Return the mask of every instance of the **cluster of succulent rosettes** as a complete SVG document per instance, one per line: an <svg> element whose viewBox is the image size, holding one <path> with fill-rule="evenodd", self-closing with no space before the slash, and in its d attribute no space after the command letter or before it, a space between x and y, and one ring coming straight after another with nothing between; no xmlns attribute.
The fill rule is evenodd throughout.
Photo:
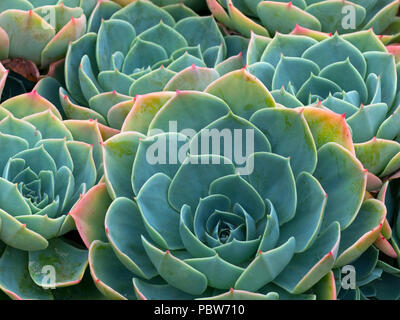
<svg viewBox="0 0 400 320"><path fill-rule="evenodd" d="M366 30L372 28L378 34L390 35L391 39L396 37L400 32L399 19L397 15L399 4L397 0L363 1L355 0L305 0L283 1L241 0L207 0L208 7L215 17L219 21L229 28L249 37L251 32L264 36L270 36L278 32L288 34L298 25L317 31L328 32L350 33L361 30Z"/></svg>
<svg viewBox="0 0 400 320"><path fill-rule="evenodd" d="M70 45L65 62L65 84L57 84L53 79L44 79L40 86L43 94L55 104L61 104L68 119L95 119L114 128L120 129L124 117L133 104L133 96L152 92L191 89L204 90L208 84L227 72L243 67L245 59L241 52L247 49L248 39L237 36L231 36L224 38L215 21L211 16L201 17L182 4L173 5L161 8L147 1L138 0L119 10L106 6L107 2L103 2L103 21L98 25L98 29L88 33ZM55 97L54 92L61 86L67 89L60 89L60 97ZM197 82L195 88L193 82Z"/></svg>
<svg viewBox="0 0 400 320"><path fill-rule="evenodd" d="M122 132L104 142L104 181L90 190L71 212L79 232L89 251L90 270L97 287L106 297L116 299L183 299L198 298L221 299L336 299L335 279L332 269L353 262L376 241L382 229L387 210L381 201L367 197L367 172L356 157L350 131L343 117L329 110L315 107L286 108L276 103L267 88L244 68L226 74L208 85L204 91L159 92L140 96L122 126Z"/></svg>

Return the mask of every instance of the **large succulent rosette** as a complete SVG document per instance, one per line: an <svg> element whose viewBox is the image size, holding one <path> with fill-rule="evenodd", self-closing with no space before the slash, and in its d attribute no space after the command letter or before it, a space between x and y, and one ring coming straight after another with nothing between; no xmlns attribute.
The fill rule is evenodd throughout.
<svg viewBox="0 0 400 320"><path fill-rule="evenodd" d="M198 298L221 299L336 299L335 275L331 270L353 262L375 242L381 231L387 210L381 201L367 197L367 173L356 157L350 131L343 117L331 111L313 107L286 108L275 103L273 97L258 79L242 69L226 74L209 85L204 92L196 91L160 92L144 95L137 99L123 125L122 132L104 143L104 162L105 182L94 187L84 196L71 213L83 240L90 250L89 257L90 270L97 287L106 297L116 299L179 299Z"/></svg>
<svg viewBox="0 0 400 320"><path fill-rule="evenodd" d="M248 39L237 36L224 37L213 18L209 16L201 17L181 3L160 8L150 2L138 0L121 9L116 4L102 1L92 15L92 23L88 33L70 45L65 62L65 79L61 71L60 83L51 78L42 80L37 91L64 110L67 117L71 119L96 119L101 123L120 129L127 112L133 107L133 96L165 90L188 89L185 83L191 83L192 78L200 79L198 90L204 90L207 85L224 73L240 68L244 65L242 53L248 47ZM195 70L176 79L177 73L191 67ZM59 96L53 94L59 90Z"/></svg>
<svg viewBox="0 0 400 320"><path fill-rule="evenodd" d="M350 128L355 147L355 154L368 171L368 195L387 202L384 197L389 182L397 178L400 167L399 116L398 66L394 55L385 48L373 32L369 30L342 36L336 34L332 36L323 36L319 41L315 40L316 33L308 32L310 36L276 35L272 40L252 34L247 57L250 72L259 77L267 87L271 89L271 93L277 102L289 107L297 108L312 103L318 108L329 109L344 116ZM375 245L387 259L396 258L399 253L391 227L395 218L390 214L384 224L383 231ZM365 285L373 281L374 277L364 271L358 273ZM355 295L355 290L351 296L360 297L360 291ZM386 290L390 290L390 286L385 286ZM368 297L375 296L368 292ZM360 276L368 274L369 278ZM375 271L374 276L379 275Z"/></svg>
<svg viewBox="0 0 400 320"><path fill-rule="evenodd" d="M399 17L397 15L399 4L397 0L367 0L363 1L357 0L309 0L281 1L243 0L206 0L210 10L217 19L228 27L246 36L250 36L251 31L259 35L268 36L277 33L290 33L297 25L309 29L330 33L330 32L349 33L372 28L377 34L390 35L387 40L391 41L396 39L400 31Z"/></svg>

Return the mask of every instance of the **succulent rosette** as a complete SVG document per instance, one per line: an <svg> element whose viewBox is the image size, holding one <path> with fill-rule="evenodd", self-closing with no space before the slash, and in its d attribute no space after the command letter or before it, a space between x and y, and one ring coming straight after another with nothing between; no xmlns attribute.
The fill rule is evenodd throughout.
<svg viewBox="0 0 400 320"><path fill-rule="evenodd" d="M297 25L317 31L328 32L351 33L356 31L372 29L378 34L390 35L388 41L396 39L400 31L399 17L397 15L399 4L397 0L368 0L364 1L354 0L306 0L284 1L240 0L207 0L208 7L216 18L227 27L249 37L251 32L265 36L273 35L277 32L286 34L291 32Z"/></svg>
<svg viewBox="0 0 400 320"><path fill-rule="evenodd" d="M399 150L399 143L396 141L392 141L381 139L374 139L366 143L355 145L357 155L364 165L369 168L369 187L370 191L369 198L372 194L385 203L387 210L387 215L380 235L373 245L353 263L356 279L356 287L345 290L341 290L338 285L339 298L344 299L361 299L400 300L400 241L399 188L398 171L396 163L399 156L395 150ZM335 273L340 284L340 272Z"/></svg>
<svg viewBox="0 0 400 320"><path fill-rule="evenodd" d="M329 109L340 114L344 114L348 123L352 130L353 141L359 143L369 141L374 137L392 140L399 135L398 108L400 95L397 82L398 72L398 66L393 55L389 53L372 31L368 30L341 36L337 35L327 36L319 41L307 36L277 34L272 40L253 34L249 46L247 57L247 63L250 72L259 77L271 92L277 102L289 107L298 107L303 105L316 104L320 107Z"/></svg>
<svg viewBox="0 0 400 320"><path fill-rule="evenodd" d="M201 17L183 4L175 4L161 8L148 1L138 0L121 9L116 3L101 2L92 14L92 20L99 24L92 23L88 33L70 45L65 62L65 80L62 76L59 84L49 77L40 83L40 93L57 105L60 105L69 119L95 119L104 124L120 130L124 118L133 104L133 96L165 90L187 89L187 83L191 83L194 77L198 80L200 90L204 90L206 85L225 73L243 67L244 59L242 52L247 49L248 39L237 36L224 37L213 18L209 16ZM183 75L177 76L181 71L192 67L192 71L187 70ZM59 98L53 94L61 87Z"/></svg>
<svg viewBox="0 0 400 320"><path fill-rule="evenodd" d="M68 214L83 194L96 184L101 175L101 152L99 143L103 140L96 122L70 120L63 121L60 113L54 105L33 91L10 99L0 105L0 146L1 150L0 165L1 176L0 183L0 290L12 299L52 299L58 290L46 290L72 286L80 283L88 263L88 251L71 237L75 228L74 221ZM4 86L7 73L3 72L0 83L0 88Z"/></svg>
<svg viewBox="0 0 400 320"><path fill-rule="evenodd" d="M276 102L266 87L244 68L226 74L209 84L204 91L157 92L140 96L124 121L122 132L104 142L104 165L105 181L92 188L79 202L71 212L79 232L89 251L89 262L91 273L97 287L107 298L118 299L278 299L336 299L335 277L331 269L341 267L358 259L379 237L386 215L386 208L381 201L367 197L367 172L356 157L350 131L343 117L329 110L313 107L286 108Z"/></svg>
<svg viewBox="0 0 400 320"><path fill-rule="evenodd" d="M1 60L8 59L12 61L5 61L18 72L25 68L26 77L36 78L37 82L39 77L38 70L33 70L36 67L42 70L47 70L52 63L64 58L68 48L69 42L76 40L86 32L87 22L87 16L95 7L97 1L93 0L81 1L46 1L6 0L1 2L0 7L0 40L1 44L0 57Z"/></svg>

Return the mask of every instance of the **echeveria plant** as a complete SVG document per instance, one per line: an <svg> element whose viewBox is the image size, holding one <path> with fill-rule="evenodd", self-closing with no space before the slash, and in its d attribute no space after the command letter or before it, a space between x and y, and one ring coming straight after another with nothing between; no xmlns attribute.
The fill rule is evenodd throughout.
<svg viewBox="0 0 400 320"><path fill-rule="evenodd" d="M99 176L94 157L94 146L82 141L103 142L97 125L88 121L63 121L56 107L34 91L10 99L0 105L0 195L0 290L13 299L53 299L53 292L44 289L72 286L80 283L87 265L88 251L68 239L68 234L75 229L74 221L68 214L83 194L97 183ZM48 277L49 273L55 274L54 278ZM1 83L6 82L3 74Z"/></svg>
<svg viewBox="0 0 400 320"><path fill-rule="evenodd" d="M101 2L98 10L93 11L93 21L97 21L102 17L103 21L96 24L92 23L88 33L70 45L65 62L65 89L60 89L60 97L54 97L54 93L62 84L58 84L53 80L46 79L44 84L40 84L42 93L56 104L60 104L68 118L77 119L93 118L104 124L119 129L126 113L133 105L133 97L137 95L165 90L185 90L193 77L200 78L204 85L199 90L204 90L206 85L225 73L243 66L242 51L247 48L248 40L237 35L224 38L212 16L201 17L185 6L180 4L160 8L150 2L138 0L121 9L115 3ZM177 73L192 66L196 71L189 72L176 79ZM204 69L215 67L215 70ZM227 56L231 59L224 60Z"/></svg>
<svg viewBox="0 0 400 320"><path fill-rule="evenodd" d="M353 141L358 143L367 141L375 137L392 140L399 135L399 111L398 107L400 96L397 82L398 72L398 66L393 55L389 53L372 31L368 30L341 36L337 34L330 36L325 36L319 41L307 36L277 34L272 40L264 37L253 34L249 46L247 57L247 64L250 72L258 77L270 90L276 101L288 107L298 107L314 103L340 114L344 114L348 123L352 130Z"/></svg>
<svg viewBox="0 0 400 320"><path fill-rule="evenodd" d="M331 111L315 107L286 108L276 102L260 80L242 69L224 75L210 84L204 91L159 92L140 96L126 118L121 133L104 142L104 162L105 182L93 187L71 212L84 243L90 248L89 263L92 276L99 290L108 298L169 299L196 298L223 299L316 299L336 299L335 277L332 269L353 262L374 243L379 236L386 216L386 208L380 200L366 198L367 172L356 157L351 134L344 118Z"/></svg>
<svg viewBox="0 0 400 320"><path fill-rule="evenodd" d="M69 42L76 40L86 32L87 20L86 16L91 12L96 4L95 0L82 1L81 6L75 1L46 1L6 0L1 2L0 7L0 40L1 44L0 55L0 60L9 59L13 59L28 60L35 64L39 69L47 69L51 63L64 58L67 51ZM38 77L38 75L30 75L28 74L24 76L33 76ZM17 64L18 60L13 63Z"/></svg>
<svg viewBox="0 0 400 320"><path fill-rule="evenodd" d="M396 0L369 0L365 1L353 0L304 0L284 1L240 0L207 0L209 8L215 17L226 26L246 36L250 36L251 31L257 34L265 36L273 35L277 32L282 33L290 33L297 25L317 31L330 32L349 33L360 30L366 30L372 28L378 34L398 35L400 31L399 18L397 14L400 3Z"/></svg>

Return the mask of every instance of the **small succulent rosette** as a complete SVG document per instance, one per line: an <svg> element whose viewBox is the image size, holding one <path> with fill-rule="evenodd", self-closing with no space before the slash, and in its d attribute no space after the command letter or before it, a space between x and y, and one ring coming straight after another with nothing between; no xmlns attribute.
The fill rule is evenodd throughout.
<svg viewBox="0 0 400 320"><path fill-rule="evenodd" d="M108 299L337 299L334 270L354 262L378 239L386 217L386 208L383 202L367 195L367 171L356 157L350 130L344 118L330 110L314 107L287 108L277 104L265 85L244 68L226 74L209 84L204 91L159 92L140 96L123 123L122 132L104 142L104 165L105 181L92 188L80 201L71 212L83 241L89 249L89 262L91 273L97 287Z"/></svg>
<svg viewBox="0 0 400 320"><path fill-rule="evenodd" d="M183 4L174 4L160 8L148 1L137 0L121 9L117 4L109 2L100 2L92 14L87 34L71 44L66 57L64 70L62 64L54 71L59 82L50 77L41 80L38 92L63 109L69 119L96 119L101 123L119 130L127 113L132 107L135 96L155 92L193 89L188 87L195 79L198 84L197 90L204 90L207 85L225 73L243 67L245 58L242 52L247 50L248 39L238 36L224 37L212 16L199 16ZM185 74L177 77L185 69ZM59 90L59 96L53 94Z"/></svg>
<svg viewBox="0 0 400 320"><path fill-rule="evenodd" d="M245 36L250 37L251 32L268 37L278 33L288 34L298 25L305 28L330 33L339 32L340 34L353 32L372 28L378 34L386 35L386 41L396 41L400 31L399 22L397 14L400 5L397 0L360 1L356 0L306 0L284 1L240 0L207 0L208 7L216 19L232 30L236 31Z"/></svg>
<svg viewBox="0 0 400 320"><path fill-rule="evenodd" d="M98 125L94 122L73 120L63 121L60 113L54 105L33 91L10 99L0 105L0 173L0 291L13 299L53 299L57 290L51 290L80 284L88 262L88 251L71 236L75 228L74 221L68 214L82 196L95 185L101 175L101 152L99 142L103 141ZM3 69L0 88L4 85L7 74Z"/></svg>

